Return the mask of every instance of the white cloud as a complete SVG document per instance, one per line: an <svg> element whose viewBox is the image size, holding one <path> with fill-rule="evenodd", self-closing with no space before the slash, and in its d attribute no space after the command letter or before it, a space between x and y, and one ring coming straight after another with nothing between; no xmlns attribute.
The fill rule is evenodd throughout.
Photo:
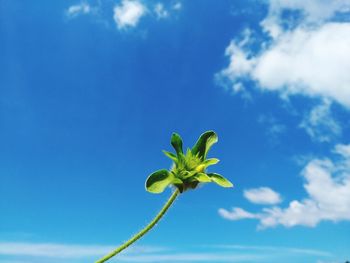
<svg viewBox="0 0 350 263"><path fill-rule="evenodd" d="M286 131L286 126L283 124L279 123L277 119L271 115L261 114L258 118L257 122L265 126L266 131L267 135L274 139L277 139L277 136Z"/></svg>
<svg viewBox="0 0 350 263"><path fill-rule="evenodd" d="M269 16L275 15L281 16L281 12L284 10L293 10L300 11L304 17L304 22L311 22L315 23L326 20L332 17L338 12L348 12L350 7L350 0L311 0L307 1L299 0L269 0Z"/></svg>
<svg viewBox="0 0 350 263"><path fill-rule="evenodd" d="M244 191L244 197L250 201L250 202L258 204L266 204L271 205L280 203L282 201L279 193L278 193L267 187L258 187L260 188L249 189Z"/></svg>
<svg viewBox="0 0 350 263"><path fill-rule="evenodd" d="M241 98L245 100L250 102L252 101L252 97L250 93L241 82L236 82L238 83L234 83L234 85L232 87L232 93L235 94L240 94Z"/></svg>
<svg viewBox="0 0 350 263"><path fill-rule="evenodd" d="M80 15L87 14L91 13L92 9L90 5L88 3L82 2L82 3L75 5L70 6L66 11L66 15L70 18L76 17L76 16Z"/></svg>
<svg viewBox="0 0 350 263"><path fill-rule="evenodd" d="M350 162L350 144L348 145L339 144L335 146L334 152L341 155L345 157L345 159L349 160ZM350 168L350 164L346 164L349 166Z"/></svg>
<svg viewBox="0 0 350 263"><path fill-rule="evenodd" d="M337 137L341 135L342 131L341 127L335 120L332 116L330 109L331 103L328 101L324 101L323 103L313 108L303 120L300 125L314 141L324 142L328 142Z"/></svg>
<svg viewBox="0 0 350 263"><path fill-rule="evenodd" d="M230 62L228 67L224 69L220 72L215 75L215 80L219 85L223 86L227 89L232 91L233 94L240 94L243 99L250 101L252 98L250 92L246 89L244 85L240 80L246 77L248 72L251 72L253 69L255 64L255 60L251 58L251 54L246 50L245 51L244 46L250 42L251 32L248 28L242 34L242 39L238 40L232 40L228 47L226 48L225 53L226 56L230 57Z"/></svg>
<svg viewBox="0 0 350 263"><path fill-rule="evenodd" d="M251 219L258 219L259 217L259 215L254 214L246 211L246 210L243 209L238 207L234 207L233 209L232 207L232 211L227 211L226 209L220 208L218 211L221 216L226 219L231 220Z"/></svg>
<svg viewBox="0 0 350 263"><path fill-rule="evenodd" d="M115 249L115 246L87 245L68 244L46 243L15 242L0 242L0 255L13 256L23 256L42 257L65 258L81 258L94 256L95 257L103 256L105 254ZM148 253L159 252L164 250L164 248L158 247L138 246L134 246L127 251L132 254L135 253Z"/></svg>
<svg viewBox="0 0 350 263"><path fill-rule="evenodd" d="M58 244L50 243L31 243L9 242L0 242L0 255L12 255L33 256L48 257L75 258L102 255L107 252L114 248L110 246L103 246L85 245L87 246L79 245Z"/></svg>
<svg viewBox="0 0 350 263"><path fill-rule="evenodd" d="M161 1L156 2L139 0L121 0L117 1L117 4L110 3L106 3L103 1L98 1L93 5L89 4L88 1L83 0L78 4L68 7L65 11L65 16L69 19L77 17L81 15L87 15L89 14L94 16L95 20L107 26L109 25L109 20L106 16L106 12L111 8L110 4L113 4L113 20L119 30L131 28L138 26L142 18L146 16L150 16L153 19L161 20L165 18L171 17L174 13L178 13L182 7L182 3L179 1L165 4Z"/></svg>
<svg viewBox="0 0 350 263"><path fill-rule="evenodd" d="M130 256L122 256L118 258L122 261L129 262L153 262L151 263L157 262L161 263L166 262L252 262L256 261L262 258L261 256L257 255L244 254L228 253L224 254L212 253L181 253L175 254L165 254Z"/></svg>
<svg viewBox="0 0 350 263"><path fill-rule="evenodd" d="M182 9L182 3L181 2L177 2L171 7L175 10L179 10Z"/></svg>
<svg viewBox="0 0 350 263"><path fill-rule="evenodd" d="M261 262L261 260L276 260L277 257L285 256L287 253L289 257L304 255L311 255L323 257L333 256L329 252L306 248L263 246L231 245L221 245L201 245L191 248L191 252L183 252L175 248L167 248L155 246L134 246L129 248L124 252L118 255L118 262L178 262ZM62 262L87 262L97 258L116 247L112 246L80 245L45 243L36 243L6 242L0 241L0 257L4 260L0 260L0 262L16 263L49 262L55 263ZM205 247L205 252L202 251Z"/></svg>
<svg viewBox="0 0 350 263"><path fill-rule="evenodd" d="M232 40L228 47L227 47L225 51L225 55L230 57L230 61L229 66L217 75L218 81L224 77L226 77L233 82L242 77L246 77L247 73L252 71L254 67L255 63L254 59L250 59L251 54L246 50L244 48L245 45L248 44L251 37L251 31L247 28L242 34L241 38L238 42L237 40Z"/></svg>
<svg viewBox="0 0 350 263"><path fill-rule="evenodd" d="M243 250L256 251L269 253L269 254L278 252L284 254L299 254L312 255L325 256L329 256L333 255L330 252L326 251L319 250L307 248L288 247L278 246L262 246L242 245L238 245L232 244L234 245L215 245L212 247L217 248L239 250Z"/></svg>
<svg viewBox="0 0 350 263"><path fill-rule="evenodd" d="M329 23L319 28L313 29L299 28L293 31L285 33L270 46L254 57L242 45L238 45L235 41L231 42L226 51L226 55L230 57L230 62L229 66L217 75L222 79L227 79L233 84L240 81L241 78L250 78L255 81L260 89L271 91L278 91L285 95L300 94L308 96L329 98L345 106L350 108L350 74L348 74L350 67L350 23Z"/></svg>
<svg viewBox="0 0 350 263"><path fill-rule="evenodd" d="M169 16L169 12L167 11L162 3L157 3L154 8L154 11L158 19L160 19L165 18Z"/></svg>
<svg viewBox="0 0 350 263"><path fill-rule="evenodd" d="M254 60L248 58L248 54L243 50L241 46L236 44L236 42L232 41L228 47L227 47L225 52L226 56L230 56L230 63L228 67L222 73L231 79L234 80L240 77L244 77L247 73L253 70L255 64Z"/></svg>
<svg viewBox="0 0 350 263"><path fill-rule="evenodd" d="M313 0L309 1L293 0L269 0L269 12L267 16L261 23L262 29L266 31L273 39L250 37L250 41L259 41L261 45L258 51L251 50L249 40L243 44L237 39L232 40L226 50L226 54L229 58L229 65L216 76L221 79L221 83L233 85L243 79L251 79L257 84L257 88L262 90L279 92L284 96L299 94L310 97L318 97L331 99L350 109L350 74L348 74L350 67L350 22L330 22L338 12L350 12L350 1L328 0ZM284 10L297 11L301 13L301 19L280 19Z"/></svg>
<svg viewBox="0 0 350 263"><path fill-rule="evenodd" d="M313 25L317 24L319 25L324 23L338 13L348 12L350 7L350 0L311 0L307 1L299 0L269 0L269 11L267 16L261 23L262 28L273 38L276 38L282 34L288 27L286 28L286 20L281 18L284 10L289 10L299 13L295 15L300 15L300 18L298 22L291 20L287 21L288 26L292 27L298 24L307 25Z"/></svg>
<svg viewBox="0 0 350 263"><path fill-rule="evenodd" d="M290 202L288 207L284 208L275 206L270 208L264 208L260 213L251 213L239 208L235 208L231 211L224 209L219 209L219 214L226 219L235 220L248 218L253 219L258 219L260 223L259 227L264 228L280 225L287 227L291 227L299 225L311 227L315 227L320 221L330 221L334 222L346 220L350 222L350 145L336 145L334 152L342 157L334 160L326 159L313 159L307 164L301 173L305 181L304 187L308 196L301 200L294 200Z"/></svg>
<svg viewBox="0 0 350 263"><path fill-rule="evenodd" d="M135 27L139 22L141 18L141 17L145 15L147 11L146 7L140 2L136 0L123 0L120 5L116 5L114 8L114 14L113 18L116 23L118 28L121 29L131 27Z"/></svg>
<svg viewBox="0 0 350 263"><path fill-rule="evenodd" d="M350 108L350 74L348 74L350 67L350 23L329 23L317 29L308 29L300 28L285 34L272 46L255 58L255 64L254 69L248 72L259 84L262 89L273 91L280 91L286 94L301 94L309 96L319 96L332 99Z"/></svg>
<svg viewBox="0 0 350 263"><path fill-rule="evenodd" d="M81 245L65 244L43 243L37 243L5 242L0 242L0 257L6 256L10 256L12 259L6 262L15 262L16 258L22 259L16 262L65 262L69 259L86 259L94 258L96 259L115 248L115 246ZM170 254L168 249L155 246L134 246L118 256L118 261L123 262L164 262L168 261L175 262L249 262L262 258L260 256L249 254L225 253L224 255L216 253L207 252L207 253L198 252L188 253L183 253L172 250ZM23 257L32 261L23 261Z"/></svg>

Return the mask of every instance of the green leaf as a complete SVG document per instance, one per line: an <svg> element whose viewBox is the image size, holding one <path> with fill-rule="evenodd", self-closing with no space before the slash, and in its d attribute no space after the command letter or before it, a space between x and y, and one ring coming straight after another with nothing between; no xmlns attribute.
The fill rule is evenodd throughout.
<svg viewBox="0 0 350 263"><path fill-rule="evenodd" d="M195 175L195 179L200 182L206 183L207 182L211 182L211 179L207 174L203 173L199 173Z"/></svg>
<svg viewBox="0 0 350 263"><path fill-rule="evenodd" d="M213 144L217 142L218 140L218 138L215 132L213 131L207 131L201 135L195 145L192 149L192 151L193 155L197 155L204 160L206 159L207 153Z"/></svg>
<svg viewBox="0 0 350 263"><path fill-rule="evenodd" d="M219 161L219 159L215 158L211 158L206 160L202 163L206 166L204 167L207 167L211 165L217 164Z"/></svg>
<svg viewBox="0 0 350 263"><path fill-rule="evenodd" d="M221 175L216 173L209 173L208 175L211 179L214 182L219 185L223 187L233 187L233 184L228 180Z"/></svg>
<svg viewBox="0 0 350 263"><path fill-rule="evenodd" d="M163 153L168 157L174 161L176 164L178 160L176 155L170 152L163 150Z"/></svg>
<svg viewBox="0 0 350 263"><path fill-rule="evenodd" d="M171 139L171 143L175 150L179 158L182 154L183 156L183 150L182 146L183 146L182 140L179 134L175 133L173 133Z"/></svg>
<svg viewBox="0 0 350 263"><path fill-rule="evenodd" d="M160 170L159 170L153 173L147 178L145 186L147 191L154 193L159 193L163 192L166 187L172 182L173 178L173 174L164 169Z"/></svg>

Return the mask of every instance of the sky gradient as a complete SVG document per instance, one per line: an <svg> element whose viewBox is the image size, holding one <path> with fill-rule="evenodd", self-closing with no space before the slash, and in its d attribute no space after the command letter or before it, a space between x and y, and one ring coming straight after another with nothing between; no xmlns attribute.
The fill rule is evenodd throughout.
<svg viewBox="0 0 350 263"><path fill-rule="evenodd" d="M92 262L126 240L150 221L171 194L171 188L158 195L145 192L144 183L151 171L170 167L170 161L161 151L173 151L169 141L173 131L182 135L185 148L192 147L200 134L207 130L214 130L220 137L208 155L221 160L212 170L225 176L236 186L232 189L224 189L213 184L202 185L198 190L183 193L155 229L112 262L292 262L342 263L350 259L350 74L350 1L227 0L219 1L202 0L154 1L129 0L101 1L19 1L1 0L0 8L0 263L31 263Z"/></svg>

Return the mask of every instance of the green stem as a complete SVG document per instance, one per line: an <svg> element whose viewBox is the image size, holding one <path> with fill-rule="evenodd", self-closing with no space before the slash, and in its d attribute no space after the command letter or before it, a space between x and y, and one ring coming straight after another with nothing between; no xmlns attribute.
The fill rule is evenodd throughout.
<svg viewBox="0 0 350 263"><path fill-rule="evenodd" d="M122 251L146 234L149 230L151 230L164 215L173 203L179 194L179 190L177 189L176 189L165 204L161 210L156 216L148 225L135 235L123 244L110 253L95 262L96 263L102 263L106 261Z"/></svg>

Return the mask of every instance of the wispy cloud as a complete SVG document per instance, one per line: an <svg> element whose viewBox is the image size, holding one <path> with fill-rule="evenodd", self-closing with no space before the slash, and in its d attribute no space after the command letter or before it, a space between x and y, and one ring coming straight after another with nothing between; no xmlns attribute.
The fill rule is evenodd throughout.
<svg viewBox="0 0 350 263"><path fill-rule="evenodd" d="M219 213L223 218L231 220L250 219L256 219L260 221L259 228L274 227L280 225L287 227L291 227L299 225L310 227L315 227L320 221L330 221L334 222L341 221L350 221L350 145L346 145L338 144L333 152L342 158L326 159L313 159L306 165L301 174L305 180L304 187L308 196L300 201L296 200L291 201L288 207L284 208L276 206L263 208L261 212L255 213L248 212L241 208L234 208L230 211L223 208L219 209Z"/></svg>
<svg viewBox="0 0 350 263"><path fill-rule="evenodd" d="M123 256L118 259L127 262L254 262L260 260L265 257L261 256L248 254L222 253L181 253L177 254L165 254L151 255L129 256Z"/></svg>
<svg viewBox="0 0 350 263"><path fill-rule="evenodd" d="M257 214L251 213L243 209L238 207L234 207L231 211L221 208L218 211L219 215L226 219L236 221L234 220L251 219L259 219L261 215Z"/></svg>
<svg viewBox="0 0 350 263"><path fill-rule="evenodd" d="M312 140L322 142L329 142L334 139L340 136L342 132L342 129L340 125L334 118L331 113L331 102L328 100L324 100L321 104L315 107L305 116L303 120L300 124L300 127L304 129L311 138Z"/></svg>
<svg viewBox="0 0 350 263"><path fill-rule="evenodd" d="M345 13L349 12L350 0L319 0L299 1L279 0L281 1L269 0L269 9L267 17L261 22L262 28L274 38L278 37L288 29L302 25L303 26L312 26L326 23L338 13ZM293 12L300 18L295 20L289 18L287 25L282 17L285 10Z"/></svg>
<svg viewBox="0 0 350 263"><path fill-rule="evenodd" d="M258 123L262 125L268 138L270 142L275 143L279 141L279 136L284 133L286 132L286 125L285 125L280 122L274 117L272 115L262 114L257 118Z"/></svg>
<svg viewBox="0 0 350 263"><path fill-rule="evenodd" d="M221 244L219 245L204 245L192 246L189 252L187 248L185 252L181 249L152 246L134 246L117 256L117 262L173 262L175 263L186 262L271 262L272 259L275 260L283 255L284 258L287 255L291 257L308 256L329 257L332 253L308 248L281 247L271 246L258 246ZM0 263L22 263L47 262L51 263L72 262L84 262L91 259L97 258L114 248L114 246L84 245L70 244L38 243L4 242L0 242L0 257L4 260L0 260ZM5 256L10 256L7 260Z"/></svg>
<svg viewBox="0 0 350 263"><path fill-rule="evenodd" d="M97 258L101 256L115 248L114 246L87 245L67 244L43 243L18 242L0 242L0 256L10 256L11 258L6 261L0 261L2 263L8 262L9 263L20 262L25 263L34 262L43 262L42 259L46 262L67 262L67 260L76 260L92 258ZM259 255L252 255L248 253L240 253L194 252L188 252L184 253L176 250L162 247L150 246L133 246L118 256L118 261L123 262L251 262L261 258Z"/></svg>
<svg viewBox="0 0 350 263"><path fill-rule="evenodd" d="M215 247L228 250L239 250L252 251L273 252L281 252L285 254L302 254L307 255L326 256L330 256L333 254L329 252L321 250L306 248L287 247L279 246L260 246L242 245L235 244L231 245L219 245L215 246Z"/></svg>
<svg viewBox="0 0 350 263"><path fill-rule="evenodd" d="M88 245L68 244L46 243L15 242L0 242L0 255L17 256L45 257L62 258L81 258L95 256L101 256L115 248L115 246ZM163 251L164 248L159 247L136 246L130 249L129 248L129 253L147 253Z"/></svg>
<svg viewBox="0 0 350 263"><path fill-rule="evenodd" d="M157 3L154 8L154 11L158 19L160 19L165 18L169 16L169 12L167 11L162 3Z"/></svg>
<svg viewBox="0 0 350 263"><path fill-rule="evenodd" d="M98 1L93 4L87 0L85 0L79 3L69 6L64 12L65 16L69 19L75 18L84 15L92 15L96 21L108 26L111 21L116 25L117 29L125 31L139 26L143 18L147 16L152 19L163 20L170 17L179 12L182 8L182 2L180 1L169 3L160 1L158 2L135 0L121 0L116 3L100 1ZM113 16L109 18L110 10L112 11Z"/></svg>
<svg viewBox="0 0 350 263"><path fill-rule="evenodd" d="M88 3L84 2L82 2L82 3L70 6L66 11L66 13L67 17L72 18L76 17L80 15L88 14L92 12L92 8L91 7Z"/></svg>
<svg viewBox="0 0 350 263"><path fill-rule="evenodd" d="M172 9L176 10L180 10L182 8L182 4L179 0L178 2L175 2L172 7Z"/></svg>

